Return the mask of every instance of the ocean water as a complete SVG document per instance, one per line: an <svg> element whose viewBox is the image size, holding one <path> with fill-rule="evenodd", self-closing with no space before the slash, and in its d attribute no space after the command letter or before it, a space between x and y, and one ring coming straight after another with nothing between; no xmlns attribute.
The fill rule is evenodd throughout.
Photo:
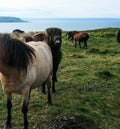
<svg viewBox="0 0 120 129"><path fill-rule="evenodd" d="M0 23L0 33L6 33L4 32L10 33L15 29L20 29L26 32L32 31L36 32L37 31L43 31L47 28L52 27L56 27L60 28L64 31L79 30L79 31L86 30L91 30L103 28L120 28L120 18L85 18L73 19L69 18L63 19L29 19L25 18L27 19L22 19L26 21L26 20L29 22L25 22L17 23L18 22L10 23Z"/></svg>

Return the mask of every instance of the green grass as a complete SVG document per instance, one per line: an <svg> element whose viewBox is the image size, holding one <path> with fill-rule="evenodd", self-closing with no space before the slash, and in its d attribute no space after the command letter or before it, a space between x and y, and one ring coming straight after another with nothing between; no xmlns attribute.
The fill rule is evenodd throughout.
<svg viewBox="0 0 120 129"><path fill-rule="evenodd" d="M46 106L47 97L37 90L33 90L31 96L30 100L28 116L30 129L48 129L47 123L54 119L58 117L63 117L65 116L70 117L74 116L75 117L84 117L89 120L95 123L99 129L116 129L120 128L120 45L116 41L116 33L120 28L108 28L106 29L102 29L87 31L89 33L90 37L88 41L88 49L86 50L81 49L78 47L75 49L72 43L66 39L65 33L63 33L63 45L62 43L63 58L59 68L58 75L58 82L56 85L56 94L52 94L53 104L52 106ZM23 129L23 120L21 110L21 97L18 95L14 95L13 100L13 105L12 114L13 116L12 121L13 125L13 129ZM0 94L0 128L4 128L3 127L6 117L6 100L3 92L1 87Z"/></svg>

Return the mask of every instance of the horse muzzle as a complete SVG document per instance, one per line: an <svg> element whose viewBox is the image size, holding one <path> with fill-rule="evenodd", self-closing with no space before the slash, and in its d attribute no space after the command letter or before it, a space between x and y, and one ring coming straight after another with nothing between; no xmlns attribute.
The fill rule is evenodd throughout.
<svg viewBox="0 0 120 129"><path fill-rule="evenodd" d="M56 36L54 39L54 43L57 44L61 44L61 37L60 36Z"/></svg>

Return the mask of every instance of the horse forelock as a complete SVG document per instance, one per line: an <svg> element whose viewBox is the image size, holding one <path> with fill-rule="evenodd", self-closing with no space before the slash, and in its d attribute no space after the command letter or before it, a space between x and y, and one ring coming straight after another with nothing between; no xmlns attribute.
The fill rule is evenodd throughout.
<svg viewBox="0 0 120 129"><path fill-rule="evenodd" d="M62 30L59 28L49 28L47 29L46 30L47 40L48 38L47 43L48 43L50 47L54 47L54 44L56 47L55 43L58 39L60 43L59 45L59 47L62 42ZM57 44L57 46L58 46L58 45Z"/></svg>
<svg viewBox="0 0 120 129"><path fill-rule="evenodd" d="M62 32L63 31L59 28L50 28L46 29L46 32L48 36L51 35L57 35L61 36Z"/></svg>
<svg viewBox="0 0 120 129"><path fill-rule="evenodd" d="M27 71L27 68L31 61L32 62L33 60L33 56L35 56L34 51L34 49L29 46L28 45L24 43L19 40L12 38L11 38L9 34L0 34L0 59L2 62L4 64L11 67L16 68L19 70L23 70Z"/></svg>

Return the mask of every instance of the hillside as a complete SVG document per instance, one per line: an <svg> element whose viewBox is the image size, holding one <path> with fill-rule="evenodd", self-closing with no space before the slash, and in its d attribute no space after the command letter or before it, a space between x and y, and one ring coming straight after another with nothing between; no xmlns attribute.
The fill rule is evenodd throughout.
<svg viewBox="0 0 120 129"><path fill-rule="evenodd" d="M52 95L52 100L53 104L50 106L46 105L47 95L42 94L38 89L32 91L29 103L28 117L30 129L120 129L120 44L116 40L116 36L117 32L120 28L109 28L105 29L100 29L88 31L85 31L89 33L90 37L88 40L88 50L80 49L78 45L76 50L73 45L66 37L65 31L63 33L62 42L62 46L63 58L59 68L57 76L58 76L58 81L56 85L56 93ZM12 123L12 127L15 129L21 129L23 126L23 119L21 111L21 105L22 97L16 94L13 94ZM6 98L4 94L0 84L0 128L2 129L4 125L6 118Z"/></svg>
<svg viewBox="0 0 120 129"><path fill-rule="evenodd" d="M17 17L12 17L0 16L0 22L25 22L25 21Z"/></svg>

